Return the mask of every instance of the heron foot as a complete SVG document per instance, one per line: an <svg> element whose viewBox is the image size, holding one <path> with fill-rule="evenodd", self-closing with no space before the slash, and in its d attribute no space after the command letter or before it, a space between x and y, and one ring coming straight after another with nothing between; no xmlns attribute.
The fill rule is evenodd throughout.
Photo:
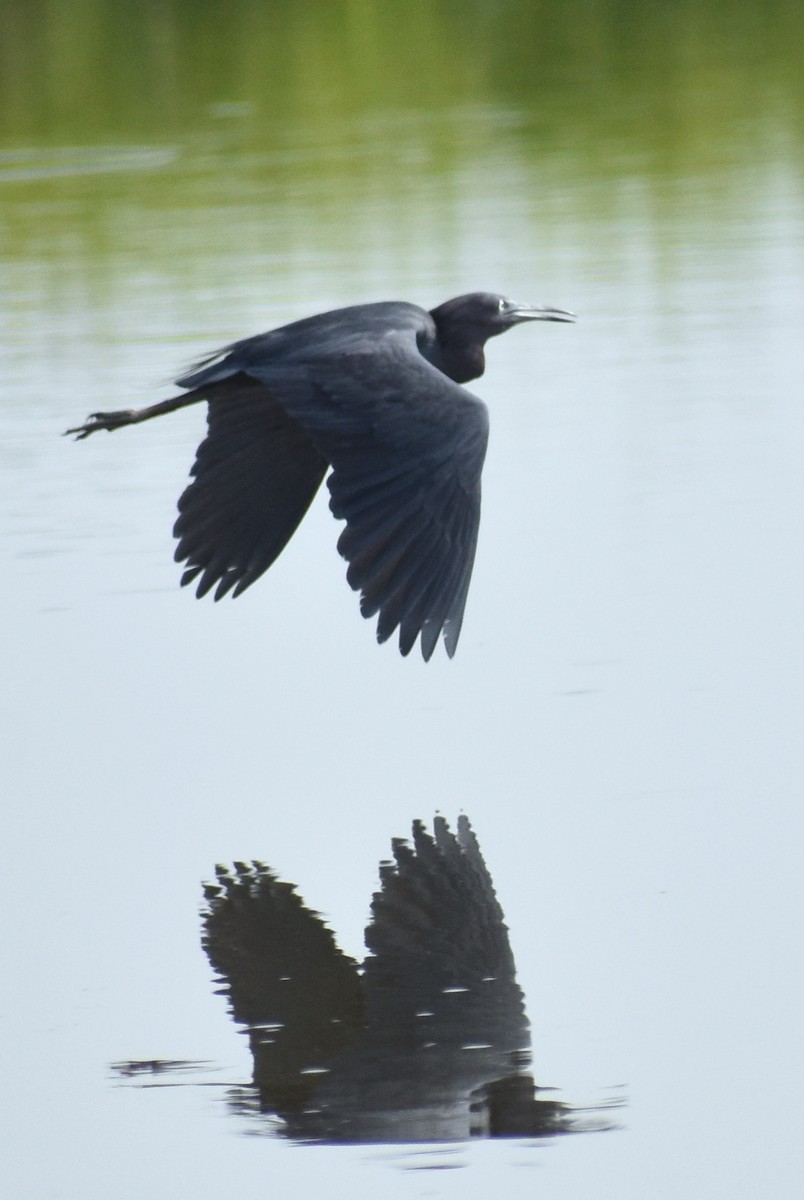
<svg viewBox="0 0 804 1200"><path fill-rule="evenodd" d="M82 440L98 430L105 430L110 431L132 423L136 420L136 410L129 409L109 412L99 412L91 414L83 425L65 431L65 435L75 435L75 440Z"/></svg>

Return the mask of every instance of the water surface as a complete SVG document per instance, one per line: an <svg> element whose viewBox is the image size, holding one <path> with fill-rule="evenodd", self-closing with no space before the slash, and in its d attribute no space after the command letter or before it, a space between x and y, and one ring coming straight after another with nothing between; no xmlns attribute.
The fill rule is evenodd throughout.
<svg viewBox="0 0 804 1200"><path fill-rule="evenodd" d="M5 1019L4 1126L14 1130L10 1177L19 1196L219 1194L225 1186L472 1196L503 1186L511 1196L797 1196L800 1187L801 809L804 654L801 637L804 248L802 6L419 3L201 6L27 5L0 4L1 412L4 671ZM58 434L93 410L151 402L188 360L224 342L329 306L395 296L429 305L478 287L579 311L579 325L520 329L490 346L488 374L474 386L493 416L480 544L459 654L424 664L377 645L345 581L323 495L271 573L236 602L197 602L179 587L169 530L204 419L198 410L74 446ZM469 811L504 909L532 1028L534 1076L576 1103L629 1095L621 1132L544 1142L494 1141L441 1147L302 1147L272 1135L248 1139L223 1099L226 1087L250 1078L249 1056L213 989L199 940L200 885L220 860L262 858L304 888L358 958L378 861L412 818ZM204 1086L120 1087L109 1063L160 1058L209 1062Z"/></svg>

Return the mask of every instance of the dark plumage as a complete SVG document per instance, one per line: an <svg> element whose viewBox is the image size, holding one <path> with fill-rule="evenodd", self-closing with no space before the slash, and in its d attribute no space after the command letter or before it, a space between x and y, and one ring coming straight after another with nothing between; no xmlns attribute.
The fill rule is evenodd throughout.
<svg viewBox="0 0 804 1200"><path fill-rule="evenodd" d="M186 562L182 585L196 580L199 598L215 587L215 599L239 594L273 564L301 521L328 469L331 511L346 522L337 547L349 563L347 580L361 595L361 611L366 618L378 615L377 637L382 643L399 627L400 652L407 654L420 636L423 657L429 660L442 630L448 655L455 654L475 555L480 513L480 481L488 434L488 416L484 404L459 385L483 374L485 341L526 320L572 321L573 315L561 310L520 305L490 293L473 293L450 300L429 312L409 303L387 302L345 308L314 316L231 345L177 380L185 393L143 409L93 414L83 426L68 431L81 439L98 430L134 424L199 401L208 402L208 434L197 450L192 481L178 501L176 561Z"/></svg>
<svg viewBox="0 0 804 1200"><path fill-rule="evenodd" d="M454 834L442 817L435 818L432 836L420 821L414 822L412 841L393 839L393 862L383 862L366 935L368 954L362 965L339 949L332 931L289 883L281 881L266 864L235 862L233 870L218 866L216 884L206 886L202 942L216 975L216 990L227 996L233 1019L246 1029L253 1058L253 1078L260 1110L282 1116L285 1134L295 1139L334 1142L452 1140L474 1136L537 1136L571 1129L570 1109L552 1099L539 1098L530 1072L530 1031L501 906L468 818L461 816Z"/></svg>

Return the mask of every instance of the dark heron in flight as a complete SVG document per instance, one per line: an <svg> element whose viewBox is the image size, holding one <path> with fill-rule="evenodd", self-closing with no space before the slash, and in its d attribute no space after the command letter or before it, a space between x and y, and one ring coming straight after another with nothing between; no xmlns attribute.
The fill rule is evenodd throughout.
<svg viewBox="0 0 804 1200"><path fill-rule="evenodd" d="M485 405L459 385L484 374L484 342L527 320L573 321L574 315L559 309L518 304L492 293L473 293L449 300L429 312L405 302L385 302L335 309L232 344L176 380L184 393L142 409L93 414L83 426L67 431L82 439L95 432L135 424L202 400L208 403L208 434L197 450L191 481L178 502L176 562L186 562L182 585L196 580L199 598L215 587L215 599L241 593L274 563L299 524L329 468L330 510L347 522L337 547L349 563L347 580L360 593L363 616L378 616L377 639L383 643L398 627L400 651L406 656L420 635L423 658L430 659L441 631L451 658L458 642L475 553L480 515L480 479L487 445L488 417Z"/></svg>

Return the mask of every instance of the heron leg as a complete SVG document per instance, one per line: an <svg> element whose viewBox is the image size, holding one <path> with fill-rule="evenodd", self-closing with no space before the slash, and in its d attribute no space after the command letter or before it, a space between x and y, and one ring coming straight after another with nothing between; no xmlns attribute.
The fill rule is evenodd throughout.
<svg viewBox="0 0 804 1200"><path fill-rule="evenodd" d="M106 412L98 412L91 414L83 425L66 430L64 435L75 435L76 440L82 440L98 430L110 431L125 426L142 422L193 403L201 398L197 392L191 391L172 397L167 400L139 409L129 409Z"/></svg>

